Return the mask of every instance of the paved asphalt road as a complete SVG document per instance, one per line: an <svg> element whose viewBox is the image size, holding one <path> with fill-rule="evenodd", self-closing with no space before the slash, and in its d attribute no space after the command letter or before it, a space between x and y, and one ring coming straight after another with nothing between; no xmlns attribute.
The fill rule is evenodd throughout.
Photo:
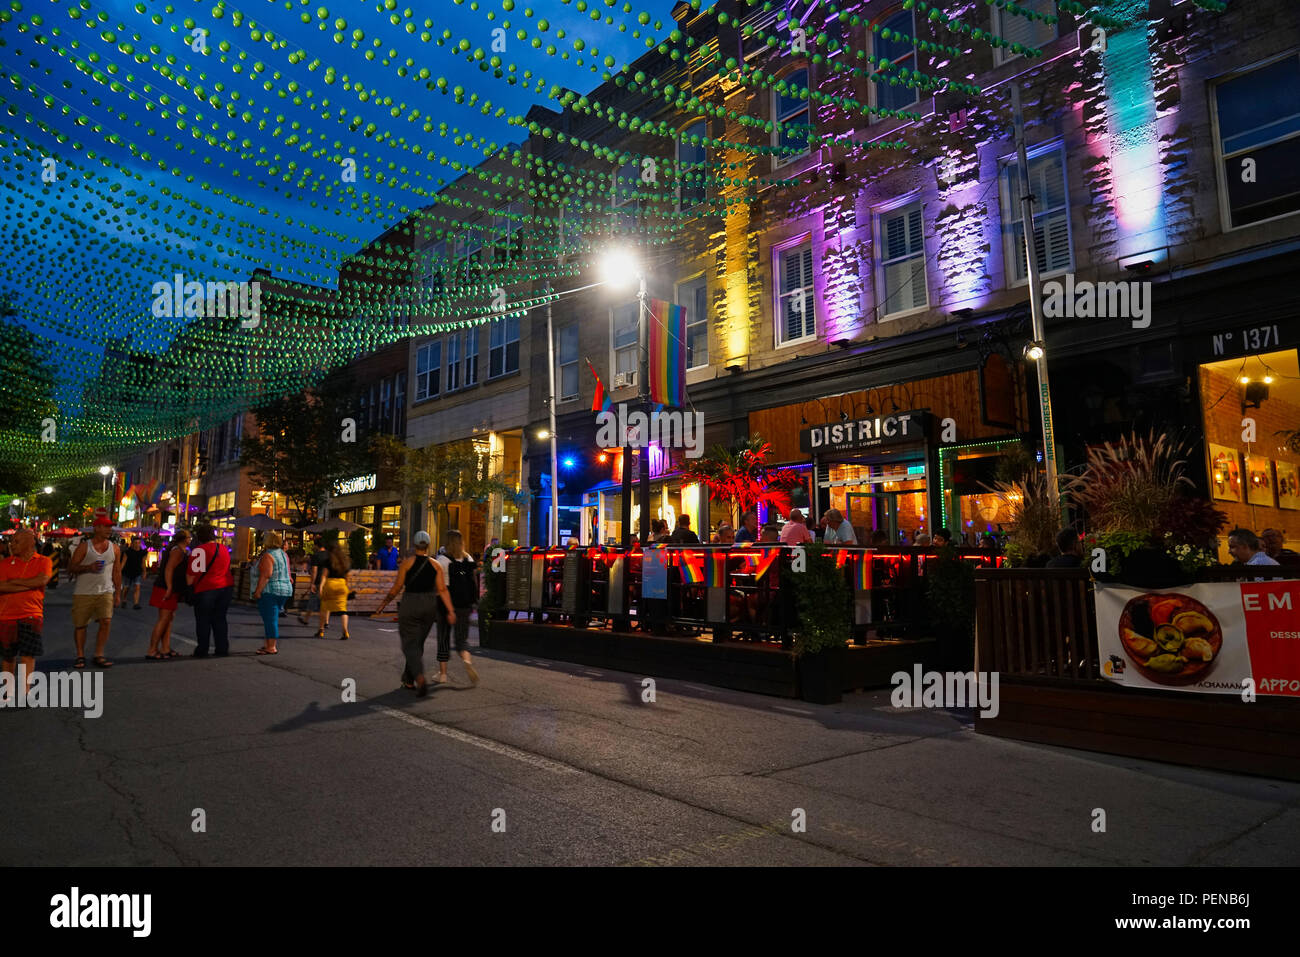
<svg viewBox="0 0 1300 957"><path fill-rule="evenodd" d="M154 611L119 610L114 621L102 717L64 710L0 711L0 757L6 806L24 809L0 828L0 864L77 865L761 864L894 865L1294 864L1300 852L1300 785L1007 741L975 734L968 718L939 711L894 711L885 691L850 696L839 706L820 706L659 680L655 703L643 703L640 676L488 652L478 658L481 686L469 688L459 661L451 662L452 683L419 700L397 686L401 660L394 622L353 618L351 641L317 640L294 622L273 658L254 657L261 625L250 608L232 610L232 657L151 662L143 659ZM65 585L47 597L45 671L71 669L70 592ZM175 648L193 650L192 610L181 606ZM1092 831L1093 808L1107 811L1106 833ZM342 682L356 681L357 702L342 702ZM805 833L790 830L796 807L806 813ZM206 831L192 829L196 808L204 811Z"/></svg>

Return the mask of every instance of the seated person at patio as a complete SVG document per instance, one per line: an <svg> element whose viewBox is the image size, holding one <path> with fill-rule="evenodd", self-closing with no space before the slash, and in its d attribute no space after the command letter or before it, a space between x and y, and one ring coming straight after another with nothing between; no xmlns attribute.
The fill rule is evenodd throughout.
<svg viewBox="0 0 1300 957"><path fill-rule="evenodd" d="M931 537L928 533L921 531L916 534L913 542L914 547L930 547L932 543Z"/></svg>
<svg viewBox="0 0 1300 957"><path fill-rule="evenodd" d="M1052 568L1076 568L1082 565L1082 546L1077 532L1071 528L1064 528L1059 531L1056 537L1056 544L1060 554L1052 558L1047 562L1045 567Z"/></svg>
<svg viewBox="0 0 1300 957"><path fill-rule="evenodd" d="M1280 563L1261 550L1260 540L1253 531L1241 528L1235 528L1229 534L1229 551L1238 563L1249 565L1259 565L1276 566Z"/></svg>
<svg viewBox="0 0 1300 957"><path fill-rule="evenodd" d="M652 519L651 526L651 542L656 543L666 543L670 541L667 521L660 519Z"/></svg>
<svg viewBox="0 0 1300 957"><path fill-rule="evenodd" d="M1275 529L1265 529L1259 536L1263 551L1282 566L1291 568L1300 567L1300 553L1284 547L1286 537L1282 531Z"/></svg>
<svg viewBox="0 0 1300 957"><path fill-rule="evenodd" d="M764 525L758 541L759 544L780 544L780 527L775 523L768 523Z"/></svg>
<svg viewBox="0 0 1300 957"><path fill-rule="evenodd" d="M685 514L678 516L677 527L668 540L675 544L700 544L699 538L690 527L690 515Z"/></svg>
<svg viewBox="0 0 1300 957"><path fill-rule="evenodd" d="M751 510L744 513L741 519L741 526L735 533L734 542L738 544L755 542L758 537L757 513Z"/></svg>
<svg viewBox="0 0 1300 957"><path fill-rule="evenodd" d="M944 547L952 544L952 536L947 528L938 528L933 535L933 544L937 547Z"/></svg>
<svg viewBox="0 0 1300 957"><path fill-rule="evenodd" d="M718 526L716 537L716 544L729 545L735 544L735 534L733 529L728 523L724 522Z"/></svg>
<svg viewBox="0 0 1300 957"><path fill-rule="evenodd" d="M779 536L781 543L789 545L802 545L816 540L805 524L803 512L799 509L794 507L789 514L789 519L780 530Z"/></svg>
<svg viewBox="0 0 1300 957"><path fill-rule="evenodd" d="M870 548L885 548L889 546L889 537L887 532L881 529L876 529L872 534L870 540Z"/></svg>
<svg viewBox="0 0 1300 957"><path fill-rule="evenodd" d="M824 514L825 530L824 544L834 544L857 545L856 536L852 526L838 509L831 508Z"/></svg>

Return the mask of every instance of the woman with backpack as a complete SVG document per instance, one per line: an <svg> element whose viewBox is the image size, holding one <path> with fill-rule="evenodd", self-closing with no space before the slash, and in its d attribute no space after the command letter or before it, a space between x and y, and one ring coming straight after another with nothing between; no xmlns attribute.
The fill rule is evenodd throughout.
<svg viewBox="0 0 1300 957"><path fill-rule="evenodd" d="M454 633L456 649L464 664L471 685L477 685L479 678L468 650L468 630L471 611L479 598L478 564L472 556L464 551L462 534L457 530L450 530L447 534L446 553L436 559L445 572L454 612L451 616L439 615L437 660L439 664L438 684L448 681L447 669L450 656L450 642Z"/></svg>
<svg viewBox="0 0 1300 957"><path fill-rule="evenodd" d="M293 580L287 557L281 546L282 540L278 533L271 531L264 536L264 549L254 568L251 584L253 599L263 620L265 635L264 645L255 652L259 655L278 655L277 647L279 618L283 613L283 608L293 593Z"/></svg>
<svg viewBox="0 0 1300 957"><path fill-rule="evenodd" d="M158 564L158 574L152 589L149 605L158 609L158 619L151 633L147 659L158 660L180 657L179 653L172 651L170 647L170 635L175 612L186 586L183 565L190 533L179 529L174 535L169 547Z"/></svg>

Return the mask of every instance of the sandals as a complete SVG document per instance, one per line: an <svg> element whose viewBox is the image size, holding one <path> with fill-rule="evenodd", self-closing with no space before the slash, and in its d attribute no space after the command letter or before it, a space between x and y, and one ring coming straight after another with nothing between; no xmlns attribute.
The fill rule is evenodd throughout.
<svg viewBox="0 0 1300 957"><path fill-rule="evenodd" d="M341 636L340 640L350 640L350 634L345 631Z"/></svg>
<svg viewBox="0 0 1300 957"><path fill-rule="evenodd" d="M316 638L322 639L325 638L325 631L322 629L316 632L314 636Z"/></svg>
<svg viewBox="0 0 1300 957"><path fill-rule="evenodd" d="M153 654L146 654L145 658L148 660L164 660L167 656L163 654L159 653Z"/></svg>
<svg viewBox="0 0 1300 957"><path fill-rule="evenodd" d="M278 654L278 650L269 650L264 647L256 650L255 655L274 655Z"/></svg>
<svg viewBox="0 0 1300 957"><path fill-rule="evenodd" d="M94 664L98 667L106 669L113 666L113 662L102 656L96 656L92 659Z"/></svg>
<svg viewBox="0 0 1300 957"><path fill-rule="evenodd" d="M160 655L164 658L169 659L183 657L180 653L173 650L169 650L169 651Z"/></svg>
<svg viewBox="0 0 1300 957"><path fill-rule="evenodd" d="M78 656L74 662L74 668L80 669L84 669L86 665L86 660L84 656Z"/></svg>

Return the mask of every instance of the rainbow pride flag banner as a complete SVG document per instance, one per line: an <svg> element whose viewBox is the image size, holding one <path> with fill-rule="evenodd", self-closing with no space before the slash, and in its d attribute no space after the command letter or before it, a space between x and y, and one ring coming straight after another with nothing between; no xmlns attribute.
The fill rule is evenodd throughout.
<svg viewBox="0 0 1300 957"><path fill-rule="evenodd" d="M857 574L855 577L855 585L858 590L863 591L870 591L872 588L872 552L867 552L858 556L858 563Z"/></svg>
<svg viewBox="0 0 1300 957"><path fill-rule="evenodd" d="M684 584L698 585L703 583L705 579L702 561L698 561L699 555L693 552L682 552L680 566Z"/></svg>
<svg viewBox="0 0 1300 957"><path fill-rule="evenodd" d="M836 567L840 569L844 568L849 556L847 549L836 549Z"/></svg>
<svg viewBox="0 0 1300 957"><path fill-rule="evenodd" d="M708 551L706 558L707 572L707 587L727 587L727 553L723 550L717 549Z"/></svg>
<svg viewBox="0 0 1300 957"><path fill-rule="evenodd" d="M761 581L780 556L780 550L778 546L775 548L765 549L763 553L755 556L755 568L754 573L756 582Z"/></svg>
<svg viewBox="0 0 1300 957"><path fill-rule="evenodd" d="M646 306L650 314L648 334L649 372L649 393L651 401L669 406L678 407L685 405L686 329L686 307L651 298Z"/></svg>

